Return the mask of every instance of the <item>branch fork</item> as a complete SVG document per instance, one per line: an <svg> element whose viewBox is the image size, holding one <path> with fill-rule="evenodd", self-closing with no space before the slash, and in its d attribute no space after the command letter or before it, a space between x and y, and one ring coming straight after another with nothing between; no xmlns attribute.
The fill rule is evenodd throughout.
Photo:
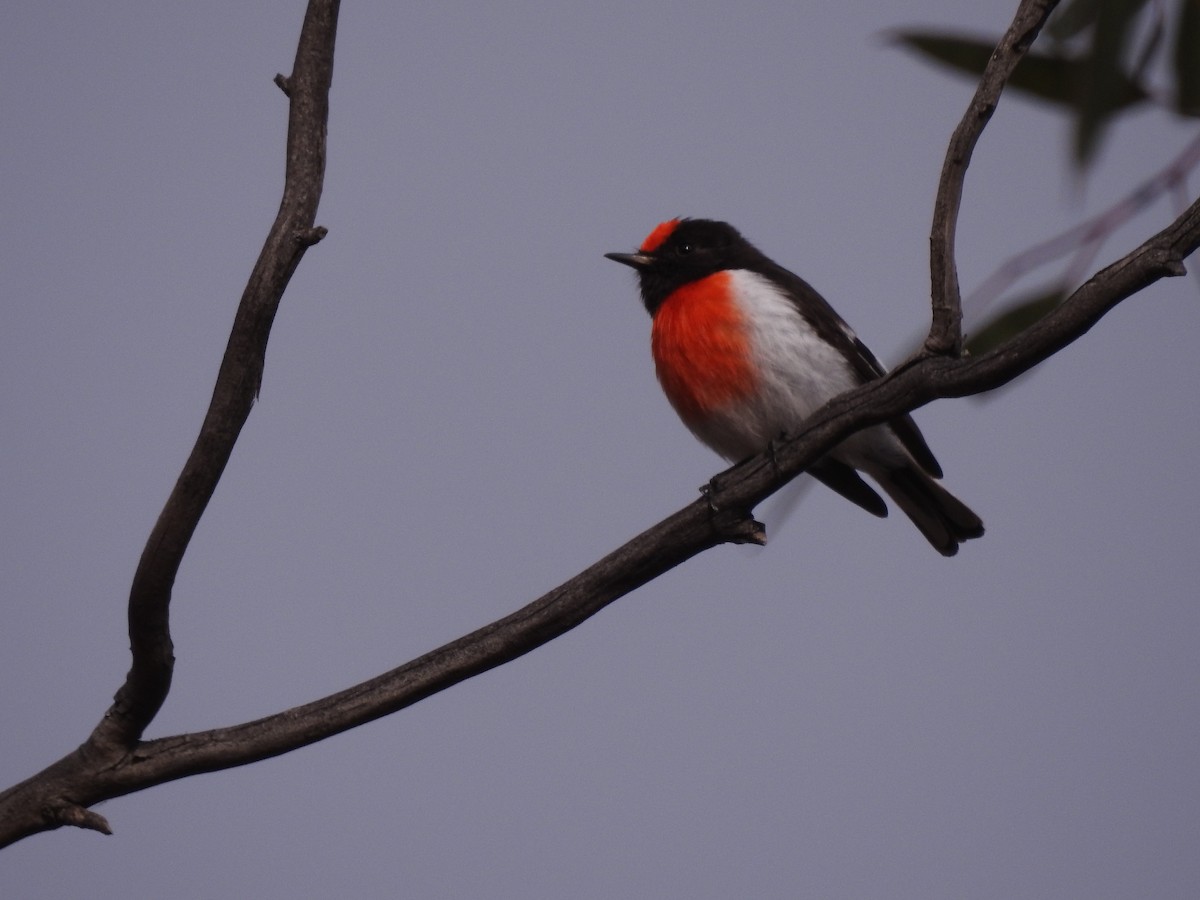
<svg viewBox="0 0 1200 900"><path fill-rule="evenodd" d="M975 146L998 104L1001 93L1010 76L1035 39L1058 0L1022 0L1015 17L991 56L971 101L950 140L939 181L930 238L932 317L930 330L922 350L922 355L958 357L963 352L961 294L955 258L955 239L965 177Z"/></svg>

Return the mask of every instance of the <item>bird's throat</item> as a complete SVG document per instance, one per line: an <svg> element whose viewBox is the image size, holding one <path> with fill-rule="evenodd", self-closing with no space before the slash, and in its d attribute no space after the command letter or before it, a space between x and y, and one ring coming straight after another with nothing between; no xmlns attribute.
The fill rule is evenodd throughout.
<svg viewBox="0 0 1200 900"><path fill-rule="evenodd" d="M749 335L743 314L737 302L730 273L723 271L685 285L670 294L655 313L652 326L652 351L660 383L670 402L686 423L702 422L707 416L751 394L756 387Z"/></svg>

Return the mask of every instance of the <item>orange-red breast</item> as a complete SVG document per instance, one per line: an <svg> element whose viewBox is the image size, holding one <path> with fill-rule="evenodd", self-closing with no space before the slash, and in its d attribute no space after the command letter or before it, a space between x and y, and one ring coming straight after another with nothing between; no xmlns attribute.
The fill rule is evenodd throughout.
<svg viewBox="0 0 1200 900"><path fill-rule="evenodd" d="M655 227L636 252L605 255L638 271L642 299L652 318L651 346L659 381L671 405L698 439L732 462L762 452L833 397L884 374L883 366L827 302L804 280L766 257L728 223L699 219L671 219ZM961 542L983 535L983 524L976 514L937 482L943 473L912 418L907 415L861 431L846 440L808 470L817 479L874 515L887 516L886 502L858 475L859 469L877 482L941 554L954 556Z"/></svg>

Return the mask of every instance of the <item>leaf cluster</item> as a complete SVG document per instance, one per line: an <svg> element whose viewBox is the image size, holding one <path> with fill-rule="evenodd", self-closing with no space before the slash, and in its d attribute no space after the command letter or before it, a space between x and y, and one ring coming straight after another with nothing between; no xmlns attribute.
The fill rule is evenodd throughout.
<svg viewBox="0 0 1200 900"><path fill-rule="evenodd" d="M1074 119L1072 162L1082 172L1094 162L1109 124L1119 115L1150 103L1185 117L1200 117L1200 0L1177 0L1173 3L1147 0L1074 0L1061 6L1048 22L1037 46L1024 57L1008 83L1009 90L1061 108ZM982 73L997 43L996 39L919 29L894 32L895 41L925 58L976 80ZM1169 82L1165 88L1155 86L1154 80L1162 72Z"/></svg>

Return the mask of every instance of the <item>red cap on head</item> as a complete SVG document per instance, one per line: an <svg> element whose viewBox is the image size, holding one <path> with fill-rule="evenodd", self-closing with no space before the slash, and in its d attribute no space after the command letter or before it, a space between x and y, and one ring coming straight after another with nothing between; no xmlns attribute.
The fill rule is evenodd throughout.
<svg viewBox="0 0 1200 900"><path fill-rule="evenodd" d="M656 226L645 239L639 248L639 252L646 253L652 253L658 249L680 223L680 219L674 218L663 222Z"/></svg>

